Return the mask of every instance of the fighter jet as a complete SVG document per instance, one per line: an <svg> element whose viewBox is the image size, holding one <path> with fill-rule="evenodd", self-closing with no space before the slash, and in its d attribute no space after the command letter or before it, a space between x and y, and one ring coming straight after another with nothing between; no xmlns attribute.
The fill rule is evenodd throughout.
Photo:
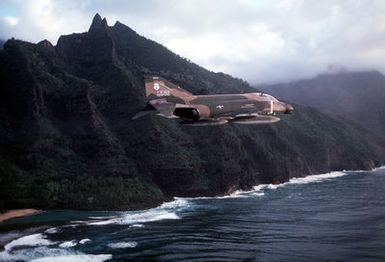
<svg viewBox="0 0 385 262"><path fill-rule="evenodd" d="M135 114L132 119L136 119L145 115L153 113L166 118L179 118L182 120L179 124L195 126L219 125L228 123L239 124L266 124L278 122L281 119L276 116L276 113L290 113L295 109L290 105L280 101L270 95L260 92L236 94L194 95L178 86L160 77L154 76L145 77L146 106L142 110Z"/></svg>

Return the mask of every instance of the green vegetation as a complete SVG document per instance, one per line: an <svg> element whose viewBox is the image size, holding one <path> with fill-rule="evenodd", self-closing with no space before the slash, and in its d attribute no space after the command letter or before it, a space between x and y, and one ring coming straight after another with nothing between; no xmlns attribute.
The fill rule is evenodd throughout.
<svg viewBox="0 0 385 262"><path fill-rule="evenodd" d="M243 126L231 125L204 127L187 127L178 125L177 121L151 116L131 122L131 117L144 106L143 75L148 73L162 76L195 93L213 93L248 92L254 89L245 82L221 73L210 72L173 53L164 47L139 35L119 22L113 27L105 27L85 33L62 36L55 48L47 41L36 44L13 40L8 41L0 54L0 208L19 208L24 207L47 208L104 209L133 209L157 205L173 196L196 196L225 194L237 189L248 189L259 183L276 183L286 181L291 177L334 170L371 168L385 162L385 141L357 125L338 118L327 116L312 109L297 106L293 115L285 116L282 122L272 125Z"/></svg>

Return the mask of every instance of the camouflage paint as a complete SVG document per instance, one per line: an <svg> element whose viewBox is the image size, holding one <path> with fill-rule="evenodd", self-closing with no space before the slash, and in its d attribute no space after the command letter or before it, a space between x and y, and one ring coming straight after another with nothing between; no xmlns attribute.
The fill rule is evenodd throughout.
<svg viewBox="0 0 385 262"><path fill-rule="evenodd" d="M294 110L292 106L278 100L272 96L267 94L258 92L243 94L229 94L207 95L195 95L174 84L169 82L162 78L154 76L145 77L145 87L147 104L152 106L161 116L168 117L179 117L189 121L198 122L204 120L219 121L225 119L233 122L246 124L269 123L277 122L280 118L269 116L261 116L256 113L270 114L279 113L289 113ZM144 114L139 113L133 117L136 118Z"/></svg>

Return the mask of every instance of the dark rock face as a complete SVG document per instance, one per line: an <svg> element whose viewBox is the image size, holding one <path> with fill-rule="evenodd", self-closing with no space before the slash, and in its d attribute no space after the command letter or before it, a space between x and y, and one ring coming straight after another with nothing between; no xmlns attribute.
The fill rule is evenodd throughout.
<svg viewBox="0 0 385 262"><path fill-rule="evenodd" d="M385 141L357 125L323 114L311 109L298 106L294 114L273 125L259 126L240 126L230 125L195 128L181 126L175 121L152 116L134 121L129 120L144 104L143 75L151 73L164 77L195 93L249 92L254 89L245 82L222 73L213 73L176 55L164 47L135 33L132 29L118 22L112 27L108 27L106 20L96 15L88 32L60 37L56 48L46 41L35 44L13 40L8 41L0 55L0 208L28 207L94 209L130 209L156 205L172 196L196 196L225 194L237 189L248 189L259 183L276 183L286 181L291 177L334 170L370 168L382 164L385 159Z"/></svg>
<svg viewBox="0 0 385 262"><path fill-rule="evenodd" d="M94 33L101 32L107 30L108 26L106 18L102 19L100 15L97 13L94 17L91 25L88 31L90 33Z"/></svg>

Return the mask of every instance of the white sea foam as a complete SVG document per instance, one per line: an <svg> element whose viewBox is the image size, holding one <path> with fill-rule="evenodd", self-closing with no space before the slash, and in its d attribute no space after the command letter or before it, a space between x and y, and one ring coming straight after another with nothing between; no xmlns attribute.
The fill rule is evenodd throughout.
<svg viewBox="0 0 385 262"><path fill-rule="evenodd" d="M310 183L321 182L327 180L332 179L343 176L347 175L348 174L344 172L340 172L336 171L338 172L333 172L324 174L307 176L307 177L294 178L290 179L290 181L283 184L306 184Z"/></svg>
<svg viewBox="0 0 385 262"><path fill-rule="evenodd" d="M278 188L292 184L304 184L321 182L332 179L347 175L347 172L361 172L361 170L357 170L355 171L336 171L328 173L308 176L304 177L294 178L291 179L287 182L279 184L261 184L253 187L253 190L247 191L238 190L229 195L224 196L210 197L200 197L182 198L178 198L181 199L187 200L206 199L216 199L239 198L245 198L255 196L264 196L264 190L269 189L273 190ZM373 171L379 170L381 169L385 169L385 166L373 169Z"/></svg>
<svg viewBox="0 0 385 262"><path fill-rule="evenodd" d="M251 192L253 191L244 191L238 190L228 195L220 196L201 197L180 197L182 198L176 197L176 199L191 200L207 200L220 199L224 199L241 198L245 198L250 197L246 194Z"/></svg>
<svg viewBox="0 0 385 262"><path fill-rule="evenodd" d="M329 173L298 178L291 178L288 182L280 184L264 184L256 186L250 191L244 191L238 190L229 195L213 197L193 197L189 198L175 197L174 201L167 202L158 207L142 211L121 213L120 216L110 218L98 221L88 221L88 225L107 225L111 224L132 225L129 227L141 227L134 224L171 219L181 219L177 212L189 207L194 204L193 201L203 199L221 199L238 198L261 197L265 195L264 190L269 189L273 190L291 184L303 184L320 182L346 175L344 172L333 172ZM91 217L94 218L100 219L103 217Z"/></svg>
<svg viewBox="0 0 385 262"><path fill-rule="evenodd" d="M265 194L262 192L254 192L264 188L266 188L275 189L277 185L269 184L264 184L260 185L253 187L253 190L245 191L241 190L237 190L232 193L228 195L223 196L207 197L199 197L183 198L188 200L203 199L210 199L208 200L215 199L223 199L242 198L248 198L252 196L262 196Z"/></svg>
<svg viewBox="0 0 385 262"><path fill-rule="evenodd" d="M15 230L14 231L10 231L5 233L0 233L0 247L1 245L1 248L4 243L8 243L13 240L21 237L27 233L33 233L31 232L23 232Z"/></svg>
<svg viewBox="0 0 385 262"><path fill-rule="evenodd" d="M256 196L263 196L266 194L263 192L252 192L251 195Z"/></svg>
<svg viewBox="0 0 385 262"><path fill-rule="evenodd" d="M381 170L385 169L385 166L378 166L380 167L376 167L369 170L343 170L342 172L358 173L366 172L375 171Z"/></svg>
<svg viewBox="0 0 385 262"><path fill-rule="evenodd" d="M85 238L87 239L83 239L79 241L79 244L84 244L88 242L91 242L91 239Z"/></svg>
<svg viewBox="0 0 385 262"><path fill-rule="evenodd" d="M77 245L77 241L73 240L69 241L67 241L60 244L59 245L60 248L69 248L73 247Z"/></svg>
<svg viewBox="0 0 385 262"><path fill-rule="evenodd" d="M10 242L4 246L4 251L0 252L0 261L29 261L34 258L40 255L41 257L41 253L51 249L45 246L48 246L56 244L56 242L53 242L45 238L45 236L39 233L35 234L24 236ZM28 247L24 249L22 247ZM36 248L30 248L34 246Z"/></svg>
<svg viewBox="0 0 385 262"><path fill-rule="evenodd" d="M385 169L385 166L382 166L372 169L372 171L376 171L380 170Z"/></svg>
<svg viewBox="0 0 385 262"><path fill-rule="evenodd" d="M138 243L134 241L131 241L127 242L123 242L111 243L107 245L111 248L117 249L124 248L135 248L138 244Z"/></svg>
<svg viewBox="0 0 385 262"><path fill-rule="evenodd" d="M65 261L86 261L104 261L112 258L112 255L107 254L103 255L95 255L87 254L71 249L66 249L77 245L77 241L73 240L64 242L59 245L60 248L52 248L51 246L58 243L48 240L43 234L39 233L21 237L8 243L4 247L4 251L0 252L0 261ZM86 239L81 240L83 244L92 240Z"/></svg>
<svg viewBox="0 0 385 262"><path fill-rule="evenodd" d="M236 191L235 191L229 195L225 196L220 197L222 198L246 198L250 196L246 195L252 191L246 191L238 190Z"/></svg>
<svg viewBox="0 0 385 262"><path fill-rule="evenodd" d="M54 228L50 228L44 231L44 233L50 234L54 234L58 232L58 228L56 227L52 227Z"/></svg>
<svg viewBox="0 0 385 262"><path fill-rule="evenodd" d="M250 191L236 191L229 195L214 197L201 197L185 198L175 197L174 201L167 202L156 208L141 211L120 213L122 214L108 219L102 219L104 217L90 217L94 219L100 219L99 221L88 221L88 225L107 225L111 224L132 225L129 227L141 227L134 225L143 223L171 219L180 219L180 217L177 213L194 204L192 201L202 199L218 199L239 198L260 197L264 196L264 189L274 189L291 184L303 184L319 182L330 179L346 175L346 173L340 172L333 172L329 173L298 178L293 178L288 182L280 184L264 184L256 186Z"/></svg>
<svg viewBox="0 0 385 262"><path fill-rule="evenodd" d="M101 262L112 259L112 255L110 254L101 254L99 255L77 255L57 256L45 257L32 260L31 262L81 262Z"/></svg>
<svg viewBox="0 0 385 262"><path fill-rule="evenodd" d="M141 228L145 226L142 224L134 224L129 226L132 228Z"/></svg>
<svg viewBox="0 0 385 262"><path fill-rule="evenodd" d="M224 196L210 197L202 197L180 198L175 198L182 200L192 200L209 199L207 200L216 199L240 198L259 197L266 195L264 191L266 189L274 190L280 187L286 186L292 184L302 184L315 183L324 181L346 175L348 174L344 172L340 172L336 171L337 172L332 172L328 173L297 178L292 178L287 182L279 184L261 184L253 187L253 190L247 191L238 190L229 195Z"/></svg>
<svg viewBox="0 0 385 262"><path fill-rule="evenodd" d="M273 189L273 190L278 188L279 187L288 183L287 181L286 183L278 184L268 184L263 187L266 189Z"/></svg>
<svg viewBox="0 0 385 262"><path fill-rule="evenodd" d="M109 219L97 221L88 221L87 225L106 225L111 224L130 225L130 227L143 227L142 223L158 221L163 220L171 220L180 219L180 216L176 212L181 210L191 204L185 199L176 197L174 201L166 202L159 206L151 209L140 211L121 212L120 215L113 217Z"/></svg>
<svg viewBox="0 0 385 262"><path fill-rule="evenodd" d="M55 244L55 242L53 242L45 238L45 236L40 233L38 233L36 234L28 235L17 239L10 242L4 246L5 251L9 251L13 249L14 247L19 246L46 246Z"/></svg>
<svg viewBox="0 0 385 262"><path fill-rule="evenodd" d="M185 207L189 205L189 203L186 199L182 198L175 197L173 201L163 203L162 205L157 208L160 209L174 209L181 208Z"/></svg>
<svg viewBox="0 0 385 262"><path fill-rule="evenodd" d="M91 222L87 224L91 225L102 225L115 224L128 225L133 224L150 222L169 219L180 219L180 217L174 212L172 212L158 208L153 208L155 209L150 209L145 211L137 212L131 212L125 213L120 217L103 221Z"/></svg>
<svg viewBox="0 0 385 262"><path fill-rule="evenodd" d="M90 216L89 219L94 219L99 220L103 219L112 218L116 216Z"/></svg>
<svg viewBox="0 0 385 262"><path fill-rule="evenodd" d="M307 177L292 178L287 182L279 184L263 184L256 186L254 186L254 191L258 192L262 192L262 190L267 189L271 189L273 190L278 188L281 187L294 184L301 184L316 183L321 182L339 177L347 175L347 173L343 172L335 171L337 172L332 172L323 174L306 176Z"/></svg>
<svg viewBox="0 0 385 262"><path fill-rule="evenodd" d="M107 258L102 256L82 253L82 252L71 249L54 248L46 246L40 246L36 247L31 247L23 249L15 249L9 252L6 251L0 252L0 261L61 261L103 261L107 260ZM110 254L108 258L109 260L112 256Z"/></svg>
<svg viewBox="0 0 385 262"><path fill-rule="evenodd" d="M86 221L80 220L74 220L70 221L71 225L70 226L74 228L75 227L79 225L79 224L83 224L87 222Z"/></svg>

